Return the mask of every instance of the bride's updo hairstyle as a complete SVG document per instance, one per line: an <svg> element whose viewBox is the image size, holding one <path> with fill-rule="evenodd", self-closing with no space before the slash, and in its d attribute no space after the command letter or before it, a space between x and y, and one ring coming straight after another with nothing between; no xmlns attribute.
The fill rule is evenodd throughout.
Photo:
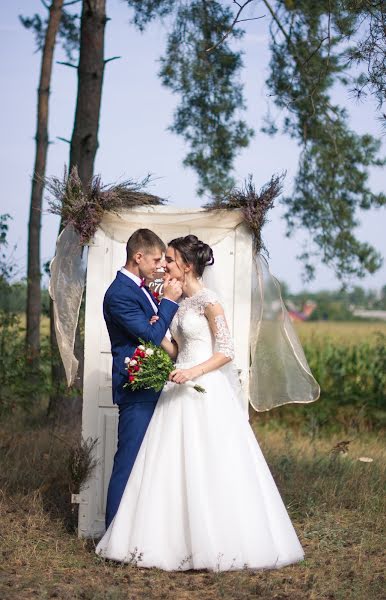
<svg viewBox="0 0 386 600"><path fill-rule="evenodd" d="M168 245L178 251L186 264L192 264L195 272L197 276L201 277L206 266L212 265L214 262L213 251L209 245L201 241L194 235L189 235L173 239Z"/></svg>

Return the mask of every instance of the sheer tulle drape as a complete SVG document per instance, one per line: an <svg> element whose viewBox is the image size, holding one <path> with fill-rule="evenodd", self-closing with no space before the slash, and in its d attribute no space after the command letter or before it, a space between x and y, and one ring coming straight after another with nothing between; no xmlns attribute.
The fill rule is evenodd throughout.
<svg viewBox="0 0 386 600"><path fill-rule="evenodd" d="M265 411L287 403L308 403L319 399L320 389L310 370L301 345L284 303L281 295L280 284L270 272L267 262L261 255L255 255L253 260L254 266L254 272L252 280L252 308L250 334L250 349L251 355L250 378L250 404L258 411Z"/></svg>

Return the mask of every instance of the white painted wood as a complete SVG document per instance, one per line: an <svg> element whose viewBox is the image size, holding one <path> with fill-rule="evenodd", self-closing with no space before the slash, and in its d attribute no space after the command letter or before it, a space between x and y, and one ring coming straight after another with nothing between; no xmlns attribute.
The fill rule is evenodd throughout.
<svg viewBox="0 0 386 600"><path fill-rule="evenodd" d="M82 429L83 439L99 439L94 453L99 463L81 495L82 502L79 506L79 537L100 536L104 531L104 516L107 492L117 440L118 411L111 401L111 365L110 342L104 320L102 307L104 294L119 269L125 262L125 244L107 237L100 228L96 234L88 252L85 323L85 360ZM249 360L249 319L251 307L252 241L251 236L244 225L240 225L215 246L216 266L220 265L221 269L216 269L216 288L221 288L221 296L229 325L235 342L236 364L239 369L247 403ZM195 232L187 225L182 224L176 228L170 227L170 231L164 229L161 236L166 242L173 238ZM167 207L162 207L162 212L167 212ZM210 276L206 285L211 286ZM157 234L157 227L155 223L153 229Z"/></svg>
<svg viewBox="0 0 386 600"><path fill-rule="evenodd" d="M233 336L235 347L235 362L239 371L239 376L243 390L246 409L248 409L249 385L250 352L249 345L251 306L251 288L253 260L253 248L251 235L246 226L242 224L237 227L235 231L235 259L233 285L233 317L234 321Z"/></svg>

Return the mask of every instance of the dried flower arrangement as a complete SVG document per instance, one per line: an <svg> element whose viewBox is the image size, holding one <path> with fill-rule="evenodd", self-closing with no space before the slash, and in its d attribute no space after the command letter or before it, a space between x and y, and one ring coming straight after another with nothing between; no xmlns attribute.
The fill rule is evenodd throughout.
<svg viewBox="0 0 386 600"><path fill-rule="evenodd" d="M245 222L250 229L252 233L254 241L254 249L258 253L264 250L268 256L268 252L262 240L261 232L263 227L267 221L267 214L269 210L273 208L275 199L279 196L282 190L283 181L285 173L281 175L273 175L270 181L266 184L257 192L251 175L249 175L242 188L234 188L227 194L222 197L217 198L204 206L207 210L220 209L224 209L228 210L237 209L241 209L244 217Z"/></svg>
<svg viewBox="0 0 386 600"><path fill-rule="evenodd" d="M46 188L51 195L48 200L49 204L49 212L61 216L63 226L71 223L80 235L81 245L87 244L95 233L103 217L104 211L117 212L123 209L138 206L162 205L166 200L142 191L150 181L150 175L140 181L128 180L115 184L103 185L99 174L94 176L85 190L75 166L69 174L66 169L62 180L57 177L45 178L44 183Z"/></svg>
<svg viewBox="0 0 386 600"><path fill-rule="evenodd" d="M159 197L143 191L150 180L150 175L140 181L128 180L115 184L103 185L99 174L94 176L85 190L75 166L69 174L65 169L63 179L56 177L46 178L43 183L51 195L48 200L50 213L61 216L63 226L71 223L80 235L80 240L82 245L88 244L95 233L103 217L104 212L108 211L117 213L123 209L138 206L148 206L163 205L166 201ZM270 181L257 192L251 174L247 179L241 189L236 187L223 196L215 199L203 206L209 210L223 209L227 210L241 209L246 223L253 235L255 252L268 252L262 241L261 231L267 220L267 214L281 192L285 174L272 176Z"/></svg>
<svg viewBox="0 0 386 600"><path fill-rule="evenodd" d="M68 467L70 482L70 489L71 493L77 493L81 492L83 488L93 473L98 464L98 460L95 456L95 452L98 439L93 439L89 438L86 440L82 440L71 446L68 458Z"/></svg>

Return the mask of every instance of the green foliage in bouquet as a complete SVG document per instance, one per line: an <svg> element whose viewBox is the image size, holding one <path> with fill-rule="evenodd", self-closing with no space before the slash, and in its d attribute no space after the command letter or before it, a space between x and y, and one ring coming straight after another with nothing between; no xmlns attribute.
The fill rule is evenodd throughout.
<svg viewBox="0 0 386 600"><path fill-rule="evenodd" d="M148 389L153 389L158 392L162 390L165 384L169 379L169 374L176 368L172 360L165 350L151 343L140 340L141 344L136 349L127 366L128 374L128 383L123 386L128 387L133 390ZM193 385L194 389L202 394L206 391L200 385Z"/></svg>
<svg viewBox="0 0 386 600"><path fill-rule="evenodd" d="M168 354L161 348L156 346L150 342L145 343L140 340L145 350L142 351L143 355L138 353L134 355L133 360L137 360L139 371L132 371L130 365L128 368L130 381L128 385L134 390L153 388L156 392L161 391L168 379L170 373L174 368L174 363Z"/></svg>

